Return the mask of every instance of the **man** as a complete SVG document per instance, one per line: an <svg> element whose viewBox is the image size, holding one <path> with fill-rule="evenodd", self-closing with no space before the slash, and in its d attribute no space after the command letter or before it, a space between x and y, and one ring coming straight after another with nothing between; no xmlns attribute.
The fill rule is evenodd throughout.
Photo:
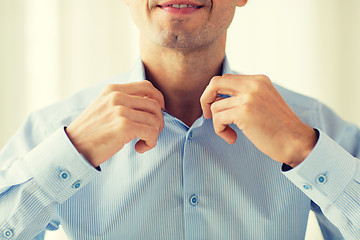
<svg viewBox="0 0 360 240"><path fill-rule="evenodd" d="M130 71L109 82L84 91L62 102L33 114L0 154L0 239L43 239L45 229L54 230L61 224L70 239L304 239L309 209L316 211L325 239L360 239L360 161L352 156L359 156L360 133L357 127L343 121L328 109L316 101L273 85L266 76L245 76L232 73L225 56L226 32L232 20L236 6L240 7L246 5L247 0L125 0L140 31L141 61Z"/></svg>

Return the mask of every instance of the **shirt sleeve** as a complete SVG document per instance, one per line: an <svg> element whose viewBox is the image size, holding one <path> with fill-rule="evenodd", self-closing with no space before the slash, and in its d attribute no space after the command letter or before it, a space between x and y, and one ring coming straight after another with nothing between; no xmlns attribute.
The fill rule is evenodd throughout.
<svg viewBox="0 0 360 240"><path fill-rule="evenodd" d="M320 207L323 213L339 230L345 239L360 239L360 160L356 158L327 135L323 132L319 130L319 139L313 150L305 160L298 166L288 171L283 174L290 180L310 198L314 202ZM360 139L352 139L349 139L354 146L354 142L360 142Z"/></svg>
<svg viewBox="0 0 360 240"><path fill-rule="evenodd" d="M40 137L35 136L33 131L29 129L25 126L20 132L3 150L0 155L0 239L41 239L42 233L45 229L56 230L60 223L56 216L56 210L58 205L68 199L99 174L99 171L89 164L77 151L68 138L63 127L60 128L40 143L33 147Z"/></svg>

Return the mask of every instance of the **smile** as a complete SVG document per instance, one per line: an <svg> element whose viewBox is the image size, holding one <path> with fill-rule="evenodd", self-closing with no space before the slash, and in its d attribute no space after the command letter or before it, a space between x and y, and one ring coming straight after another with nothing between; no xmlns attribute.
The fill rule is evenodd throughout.
<svg viewBox="0 0 360 240"><path fill-rule="evenodd" d="M202 8L205 6L201 5L200 5L196 3L184 0L182 0L183 2L178 1L180 0L172 0L158 5L156 6L159 7L159 8L171 14L176 14L177 16L182 15L186 15L193 14L197 12Z"/></svg>
<svg viewBox="0 0 360 240"><path fill-rule="evenodd" d="M170 4L166 6L169 7L175 8L179 9L188 8L194 8L199 9L203 6L198 6L187 4Z"/></svg>

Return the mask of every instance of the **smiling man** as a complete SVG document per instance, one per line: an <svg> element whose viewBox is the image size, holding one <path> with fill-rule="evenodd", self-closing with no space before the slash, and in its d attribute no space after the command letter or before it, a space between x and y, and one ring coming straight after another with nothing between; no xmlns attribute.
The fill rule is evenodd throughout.
<svg viewBox="0 0 360 240"><path fill-rule="evenodd" d="M61 224L70 239L304 239L309 209L316 211L325 239L360 239L360 167L359 152L360 132L357 127L342 120L319 102L292 92L274 84L264 75L248 76L232 73L225 55L226 33L234 15L235 9L246 5L246 0L125 0L140 31L140 43L141 57L132 70L104 83L85 90L61 102L32 114L0 154L0 239L43 239L45 230L56 230Z"/></svg>

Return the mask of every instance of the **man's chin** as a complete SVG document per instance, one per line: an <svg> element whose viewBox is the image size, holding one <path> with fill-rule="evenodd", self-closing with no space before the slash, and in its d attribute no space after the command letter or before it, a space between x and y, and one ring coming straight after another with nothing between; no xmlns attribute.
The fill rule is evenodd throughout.
<svg viewBox="0 0 360 240"><path fill-rule="evenodd" d="M166 39L163 39L157 43L163 47L180 51L190 51L197 48L200 44L196 41L196 38L187 38L183 36L176 34L171 34L173 35L167 37Z"/></svg>

